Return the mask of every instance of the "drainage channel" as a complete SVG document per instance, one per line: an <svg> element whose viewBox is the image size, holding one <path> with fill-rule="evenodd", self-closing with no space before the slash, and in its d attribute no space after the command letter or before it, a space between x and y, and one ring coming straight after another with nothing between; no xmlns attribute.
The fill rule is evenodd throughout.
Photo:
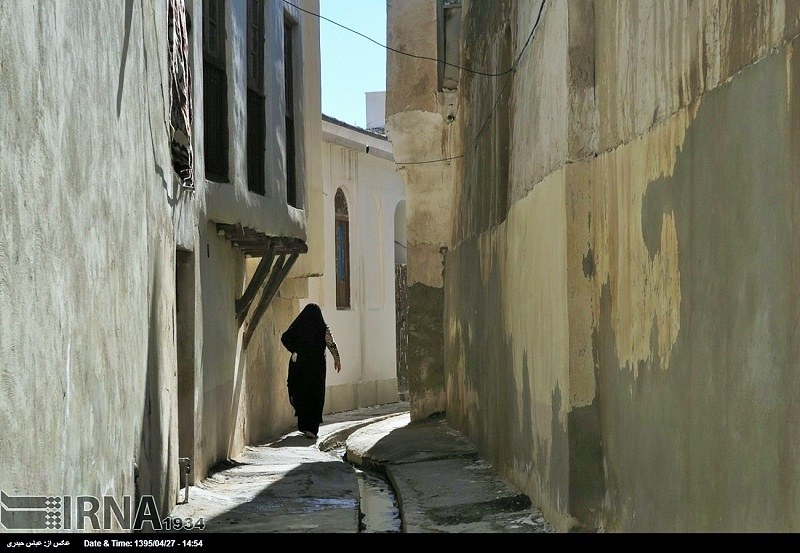
<svg viewBox="0 0 800 553"><path fill-rule="evenodd" d="M366 471L349 463L354 468L359 484L360 503L359 532L364 533L397 533L402 532L402 525L398 503L393 488L385 475L377 472ZM344 444L340 444L335 447L325 451L347 464L345 455L346 451Z"/></svg>

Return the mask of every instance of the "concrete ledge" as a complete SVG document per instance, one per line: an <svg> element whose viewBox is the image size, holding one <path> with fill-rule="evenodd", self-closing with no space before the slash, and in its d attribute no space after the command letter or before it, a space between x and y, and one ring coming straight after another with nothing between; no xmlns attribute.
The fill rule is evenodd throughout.
<svg viewBox="0 0 800 553"><path fill-rule="evenodd" d="M529 497L500 479L491 467L481 459L456 458L386 466L387 475L397 495L404 531L408 533L435 532L457 533L462 532L476 532L519 533L552 531L541 513L533 510Z"/></svg>
<svg viewBox="0 0 800 553"><path fill-rule="evenodd" d="M336 385L327 387L324 413L328 414L342 412L360 408L397 402L399 398L397 390L397 377L389 379L366 381Z"/></svg>
<svg viewBox="0 0 800 553"><path fill-rule="evenodd" d="M382 470L385 465L412 463L432 460L462 457L475 458L479 455L472 443L464 436L450 428L443 418L429 419L410 425L410 414L401 414L368 426L356 432L347 439L347 458L351 462L371 468L378 468Z"/></svg>
<svg viewBox="0 0 800 553"><path fill-rule="evenodd" d="M385 472L396 494L405 532L517 532L521 533L552 532L553 528L545 519L541 511L532 507L529 497L501 478L492 467L481 458L472 443L460 433L451 428L443 418L432 418L416 423L410 423L410 414L406 413L389 417L354 431L346 440L346 457L348 461L363 468Z"/></svg>
<svg viewBox="0 0 800 553"><path fill-rule="evenodd" d="M317 444L318 449L325 451L345 442L348 437L357 430L371 424L403 413L408 414L410 407L407 402L393 402L385 404L371 406L352 411L334 414L326 416L319 433L320 438Z"/></svg>

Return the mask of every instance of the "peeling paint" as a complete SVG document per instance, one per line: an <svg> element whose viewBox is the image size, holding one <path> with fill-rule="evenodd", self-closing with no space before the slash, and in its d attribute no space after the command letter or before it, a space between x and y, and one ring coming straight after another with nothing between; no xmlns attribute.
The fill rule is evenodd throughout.
<svg viewBox="0 0 800 553"><path fill-rule="evenodd" d="M566 396L569 386L567 381L568 351L567 288L566 263L565 172L561 170L550 175L523 199L512 205L507 220L495 231L490 231L497 236L497 256L502 275L503 299L503 326L507 335L513 338L512 358L515 367L519 367L526 352L531 366L535 368L536 385L533 390L533 400L549 404L551 392L558 385ZM523 297L531 309L518 309L519 302ZM547 434L550 430L544 427L536 429Z"/></svg>
<svg viewBox="0 0 800 553"><path fill-rule="evenodd" d="M671 349L677 338L680 327L681 295L677 235L673 213L663 214L657 252L651 255L642 230L643 199L650 184L658 179L671 176L687 130L701 105L699 100L653 129L650 133L601 156L592 161L592 244L597 270L594 283L593 321L599 321L599 294L602 286L608 282L615 300L612 306L612 322L615 332L620 360L636 377L639 361L651 361L656 353L663 361L662 368L667 369L670 363ZM650 340L653 325L658 325L658 352L651 351Z"/></svg>
<svg viewBox="0 0 800 553"><path fill-rule="evenodd" d="M795 114L797 60L791 50L771 56L796 34L798 2L705 0L627 0L586 3L553 0L546 7L542 23L514 75L508 160L503 155L502 129L476 143L460 170L454 163L453 238L443 277L447 414L509 479L524 488L561 529L570 529L577 515L582 524L615 530L756 529L796 526L798 442L789 422L796 419L796 398L788 392L796 377L796 305L775 296L796 281L796 241L784 238L798 226L785 195L796 178L787 168L796 138ZM529 32L540 2L527 2L498 18L476 3L465 12L463 57L475 63L497 63L495 46L511 20L517 42ZM470 76L461 79L459 116L469 137L488 112L491 87ZM407 172L422 202L432 173ZM504 192L509 203L505 218L495 219ZM497 178L508 161L508 183Z"/></svg>

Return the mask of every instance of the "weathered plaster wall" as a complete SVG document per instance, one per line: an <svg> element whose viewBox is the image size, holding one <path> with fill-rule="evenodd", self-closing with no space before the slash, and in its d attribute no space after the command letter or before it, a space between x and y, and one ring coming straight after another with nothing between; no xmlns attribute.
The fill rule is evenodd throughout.
<svg viewBox="0 0 800 553"><path fill-rule="evenodd" d="M406 185L407 203L407 273L409 310L407 318L409 387L412 419L419 419L445 410L443 342L443 318L444 300L443 281L444 255L451 243L452 223L453 182L460 166L458 160L433 163L421 163L460 155L461 146L460 122L456 95L451 92L437 92L437 63L432 61L422 61L388 52L387 57L387 72L386 129L393 146L394 156ZM387 40L392 47L433 58L437 57L436 24L436 2L432 0L387 0Z"/></svg>
<svg viewBox="0 0 800 553"><path fill-rule="evenodd" d="M518 201L549 174L560 169L567 162L570 117L569 66L569 46L567 39L569 11L566 0L546 0L536 35L518 66L512 82L513 122L510 141L509 204ZM513 51L518 54L533 27L540 10L542 0L515 3L516 15Z"/></svg>
<svg viewBox="0 0 800 553"><path fill-rule="evenodd" d="M464 242L447 256L445 319L445 357L447 365L447 418L454 426L466 430L479 446L510 479L548 507L550 519L567 511L569 453L566 442L566 428L569 406L567 286L566 277L566 253L565 176L562 170L550 176L523 200L513 205L506 222L474 239ZM537 239L543 235L549 236L547 241Z"/></svg>
<svg viewBox="0 0 800 553"><path fill-rule="evenodd" d="M233 444L235 427L239 406L241 377L245 368L240 358L241 344L241 333L237 325L233 305L243 288L244 276L244 258L224 237L217 234L214 221L208 223L201 230L200 238L202 246L199 250L200 284L196 292L200 295L202 324L200 364L201 370L201 383L198 419L197 445L200 457L194 463L197 478L202 478L206 470L216 462L233 456L236 451Z"/></svg>
<svg viewBox="0 0 800 553"><path fill-rule="evenodd" d="M454 227L453 232L454 244L467 236L472 236L497 225L505 218L508 208L509 176L510 100L513 78L511 73L494 77L463 72L461 80L462 91L459 105L464 118L462 141L464 145L463 177L459 178L453 210ZM469 61L469 67L484 72L503 73L512 66L512 41L510 16L515 8L510 0L492 3L470 3L465 6L463 30L470 40L464 43L463 57ZM480 31L484 26L493 30L490 34ZM498 98L497 102L486 102L485 98ZM481 151L481 156L472 155ZM478 204L482 209L474 209Z"/></svg>
<svg viewBox="0 0 800 553"><path fill-rule="evenodd" d="M163 513L174 503L177 483L177 416L172 400L177 393L174 335L175 255L170 209L174 193L169 177L171 164L166 132L166 4L129 3L112 8L104 2L60 3L11 1L0 4L0 226L0 422L0 486L7 494L111 495L121 502L123 495L154 494ZM134 479L134 463L140 468L138 483Z"/></svg>
<svg viewBox="0 0 800 553"><path fill-rule="evenodd" d="M306 242L309 247L308 252L300 257L290 273L290 277L317 276L323 272L324 264L324 250L320 245L324 243L323 210L323 189L321 127L321 61L319 35L320 31L319 21L316 17L294 10L300 22L302 45L302 89L299 93L302 99L301 114L303 121L303 140L302 154L305 160L304 167L304 178L303 211L305 222ZM319 13L319 0L304 0L301 6L312 13Z"/></svg>
<svg viewBox="0 0 800 553"><path fill-rule="evenodd" d="M633 139L695 100L698 96L731 78L743 67L763 58L800 31L797 0L709 0L702 2L683 0L678 2L636 1L616 2L606 0L595 2L597 105L599 113L599 149L606 150Z"/></svg>
<svg viewBox="0 0 800 553"><path fill-rule="evenodd" d="M437 87L437 73L436 62L418 60L407 56L397 55L389 51L387 57L386 117L408 111L436 112L435 92ZM386 0L387 8L387 43L397 50L437 58L436 2L429 0Z"/></svg>
<svg viewBox="0 0 800 553"><path fill-rule="evenodd" d="M281 101L269 103L267 128L276 134L267 144L268 193L264 198L247 192L245 161L244 3L233 2L226 19L229 63L230 183L211 183L203 177L202 2L189 0L186 7L195 24L190 39L193 86L196 191L178 191L173 184L166 128L166 2L150 6L130 1L116 11L97 1L79 4L4 2L0 7L0 111L7 115L0 120L0 181L4 182L0 205L3 237L0 241L0 391L4 407L0 487L7 493L113 495L153 494L166 514L177 496L178 410L189 405L181 414L181 450L193 459L193 481L201 479L215 462L235 455L244 444L283 431L294 422L284 397L286 360L275 329L286 327L298 305L296 278L286 284L288 299L278 297L266 314L245 356L232 308L253 273L241 253L217 234L215 222L240 223L268 234L304 237L310 244L309 255L292 269L295 277L321 273L322 257L311 244L321 241L322 226L309 220L321 214L318 21L289 9L300 22L297 109L303 124L297 145L303 163L298 180L306 184L302 210L286 206L283 172L283 4L267 3L272 28L264 49L278 70L266 70L270 88ZM177 276L194 298L181 298L180 328L176 329L176 247L191 252ZM177 357L189 364L179 392L177 379ZM317 0L307 0L302 6L318 12ZM138 465L139 479L134 483L134 464Z"/></svg>
<svg viewBox="0 0 800 553"><path fill-rule="evenodd" d="M605 156L592 176L592 203L608 205L607 219L592 209L592 241L597 270L592 280L595 294L593 325L596 363L600 366L595 401L599 403L608 489L603 505L603 521L612 528L668 530L733 530L797 531L798 515L797 453L800 443L793 421L797 419L797 270L797 150L800 117L791 97L798 91L797 63L792 54L796 40L713 90L648 135ZM615 200L601 184L615 181L632 192L629 202ZM636 175L636 161L646 159L650 175ZM622 252L627 252L630 265L621 264ZM642 488L656 491L645 499Z"/></svg>
<svg viewBox="0 0 800 553"><path fill-rule="evenodd" d="M798 417L797 299L797 194L800 121L796 101L798 86L796 46L798 2L549 2L545 7L541 27L513 79L507 215L494 219L500 195L497 163L502 134L496 132L465 159L463 180L456 181L454 242L445 266L445 348L448 419L471 435L498 468L526 489L562 530L577 525L615 530L710 531L797 530L800 437L791 422ZM486 52L486 62L498 63L496 43L504 32L504 19L469 2L463 29L466 58ZM486 82L462 77L461 96L466 142L492 97ZM531 30L539 2L515 5L515 53Z"/></svg>
<svg viewBox="0 0 800 553"><path fill-rule="evenodd" d="M280 337L300 311L302 299L308 297L308 277L322 274L324 262L322 210L323 206L322 177L320 58L318 19L286 4L267 3L276 27L273 33L268 32L267 59L272 59L276 71L266 70L267 77L275 76L282 65L282 10L286 9L298 24L297 50L300 61L295 65L298 80L295 90L296 117L302 120L302 129L298 129L298 155L305 161L297 181L303 185L299 193L301 211L285 204L285 180L274 176L278 190L268 197L269 201L278 205L304 228L308 252L300 256L264 314L246 352L243 372L235 377L234 393L239 406L233 449L237 453L245 444L262 443L294 427L296 422L286 388L289 354L280 342ZM278 144L283 144L283 112L273 114L266 127L275 129ZM305 0L298 5L313 13L319 13L319 0ZM276 233L276 219L262 215L260 224L269 226L269 233ZM259 259L247 260L247 276L244 282L249 282ZM283 97L283 80L276 87L275 97ZM284 149L277 152L282 161ZM285 235L297 236L287 229ZM273 165L282 167L281 162Z"/></svg>
<svg viewBox="0 0 800 553"><path fill-rule="evenodd" d="M562 38L568 27L567 3L548 4L526 60L512 79L508 75L492 78L462 72L460 94L465 144L475 144L464 150L463 176L455 181L453 247L445 259L445 357L447 381L447 416L451 424L467 432L504 475L526 491L544 508L548 518L563 528L571 526L569 417L570 411L570 314L568 310L568 212L566 208L568 101L566 44ZM501 5L467 2L462 27L462 55L477 71L506 72L520 47L516 41L525 41L539 11L539 3L508 3ZM503 93L495 108L493 100Z"/></svg>

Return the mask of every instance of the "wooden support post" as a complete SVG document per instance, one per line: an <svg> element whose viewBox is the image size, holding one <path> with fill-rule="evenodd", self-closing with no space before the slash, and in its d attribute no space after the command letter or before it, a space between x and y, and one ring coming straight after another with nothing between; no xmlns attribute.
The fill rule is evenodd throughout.
<svg viewBox="0 0 800 553"><path fill-rule="evenodd" d="M261 286L269 273L274 256L275 247L275 243L270 243L246 289L242 297L235 301L235 311L240 328L244 321L251 304L258 290Z"/></svg>
<svg viewBox="0 0 800 553"><path fill-rule="evenodd" d="M268 282L263 291L260 300L245 329L243 337L243 349L246 349L248 345L253 333L259 322L261 317L266 309L293 265L300 254L294 253L284 263L285 255L280 256L273 266L273 270Z"/></svg>

